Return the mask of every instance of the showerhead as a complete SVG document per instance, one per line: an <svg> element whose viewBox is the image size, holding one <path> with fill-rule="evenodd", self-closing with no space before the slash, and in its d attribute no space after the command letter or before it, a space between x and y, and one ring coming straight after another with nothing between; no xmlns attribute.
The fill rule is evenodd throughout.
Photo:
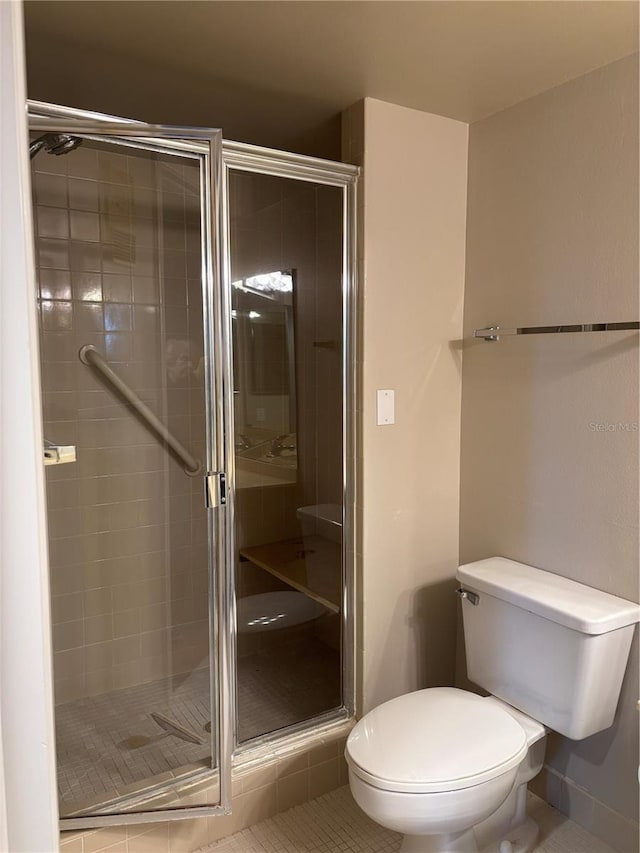
<svg viewBox="0 0 640 853"><path fill-rule="evenodd" d="M60 134L48 133L32 141L29 146L30 158L32 160L43 147L47 153L58 155L66 154L79 146L82 142L82 138L66 134Z"/></svg>

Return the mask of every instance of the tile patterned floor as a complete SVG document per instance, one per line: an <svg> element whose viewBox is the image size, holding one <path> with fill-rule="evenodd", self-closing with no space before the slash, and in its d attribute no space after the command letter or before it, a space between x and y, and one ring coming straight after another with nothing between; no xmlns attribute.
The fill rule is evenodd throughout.
<svg viewBox="0 0 640 853"><path fill-rule="evenodd" d="M296 807L220 841L205 849L213 853L302 853L398 853L402 837L375 824L357 807L351 796L348 785L303 805ZM533 795L529 794L529 812L537 821L540 827L540 839L535 853L615 853L612 849Z"/></svg>
<svg viewBox="0 0 640 853"><path fill-rule="evenodd" d="M68 813L91 803L104 803L124 793L134 784L147 785L152 778L164 773L175 773L186 764L207 761L211 754L210 737L203 727L210 719L208 695L209 687L208 670L198 670L186 676L165 679L67 703L56 707L56 724L59 798L62 812ZM202 739L202 744L197 745L165 732L151 716L151 712L158 712L184 726ZM147 743L136 747L129 741L134 738Z"/></svg>
<svg viewBox="0 0 640 853"><path fill-rule="evenodd" d="M239 735L241 741L296 723L335 707L339 704L340 688L340 663L339 654L320 641L312 639L301 645L262 651L238 658L238 701Z"/></svg>
<svg viewBox="0 0 640 853"><path fill-rule="evenodd" d="M115 798L166 779L166 773L176 775L188 765L210 763L211 748L205 725L211 720L208 670L198 670L188 675L149 683L59 705L56 709L56 723L59 797L62 813L67 815L77 810L105 805ZM240 659L238 669L239 686L238 697L241 741L289 725L337 706L339 693L339 661L337 653L318 641L299 647L278 649L277 653L258 652ZM197 745L165 733L151 717L151 712L160 712L201 737L203 744ZM136 747L131 744L131 738L147 739L147 743Z"/></svg>

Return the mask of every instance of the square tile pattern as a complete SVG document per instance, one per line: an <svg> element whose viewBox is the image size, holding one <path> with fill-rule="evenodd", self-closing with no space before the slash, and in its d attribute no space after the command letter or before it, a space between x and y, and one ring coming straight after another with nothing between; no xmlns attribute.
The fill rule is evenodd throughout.
<svg viewBox="0 0 640 853"><path fill-rule="evenodd" d="M125 794L136 784L145 787L162 775L178 773L185 765L199 763L210 767L211 746L210 737L204 726L210 721L209 674L205 668L184 677L162 680L78 700L58 706L56 710L57 760L60 810L63 815L93 805L97 807ZM199 745L166 732L151 716L152 712L160 713L198 736L203 742Z"/></svg>
<svg viewBox="0 0 640 853"><path fill-rule="evenodd" d="M340 705L340 658L339 653L314 637L305 637L304 644L296 646L286 646L273 650L267 645L264 649L238 658L238 721L240 741L245 741L267 732L274 731L312 717Z"/></svg>
<svg viewBox="0 0 640 853"><path fill-rule="evenodd" d="M58 782L61 813L67 815L79 809L103 806L118 797L131 792L133 787L145 788L182 773L195 764L210 766L211 747L205 726L211 721L208 669L199 669L187 675L176 676L59 705L56 710ZM302 720L338 703L334 674L337 666L336 653L317 641L303 647L281 650L277 657L260 651L240 658L238 664L238 702L240 710L240 737L242 741ZM164 731L151 716L152 712L159 712L200 737L203 744L195 744Z"/></svg>
<svg viewBox="0 0 640 853"><path fill-rule="evenodd" d="M356 805L347 785L309 802L268 819L218 842L202 850L219 853L348 853L396 853L400 850L401 836L375 824ZM540 835L536 853L614 853L611 848L562 815L533 794L529 794L529 812L540 825Z"/></svg>
<svg viewBox="0 0 640 853"><path fill-rule="evenodd" d="M84 140L82 146L61 158L42 154L32 162L40 316L44 434L52 443L77 446L76 463L46 468L56 703L69 707L77 700L114 693L196 670L208 655L208 559L206 514L200 481L189 476L78 355L81 347L92 344L195 457L205 458L204 377L199 367L204 354L200 238L199 166L194 160L128 149Z"/></svg>

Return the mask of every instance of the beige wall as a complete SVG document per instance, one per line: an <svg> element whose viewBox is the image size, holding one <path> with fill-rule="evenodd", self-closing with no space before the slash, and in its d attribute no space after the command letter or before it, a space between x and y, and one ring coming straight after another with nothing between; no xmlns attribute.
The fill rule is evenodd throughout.
<svg viewBox="0 0 640 853"><path fill-rule="evenodd" d="M460 351L453 342L461 338L464 278L468 126L456 121L367 98L344 115L343 157L363 163L361 226L362 281L362 376L360 513L362 533L359 561L362 620L359 655L362 698L360 710L364 712L385 700L417 688L452 683L454 675L455 617L454 576L458 562L459 448L461 381ZM396 391L396 424L376 426L376 388Z"/></svg>
<svg viewBox="0 0 640 853"><path fill-rule="evenodd" d="M540 567L635 601L638 597L638 431L597 431L591 424L638 424L638 334L612 334L506 339L497 344L475 343L464 353L461 470L461 560L468 561L499 554ZM580 78L473 125L470 129L465 338L477 327L498 324L508 326L638 320L638 58L629 58ZM637 649L632 657L615 727L577 744L552 735L546 760L554 772L541 776L549 800L622 850L637 849L637 814L638 716L634 706L638 695Z"/></svg>

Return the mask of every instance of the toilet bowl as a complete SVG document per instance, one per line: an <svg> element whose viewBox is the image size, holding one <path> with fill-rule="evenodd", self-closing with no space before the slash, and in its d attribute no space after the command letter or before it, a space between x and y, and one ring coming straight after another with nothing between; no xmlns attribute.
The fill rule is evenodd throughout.
<svg viewBox="0 0 640 853"><path fill-rule="evenodd" d="M430 688L397 697L368 712L351 731L345 750L353 798L372 819L390 829L405 833L401 853L527 853L535 846L537 826L526 814L526 785L543 767L546 726L576 741L608 728L614 719L635 625L640 619L640 606L557 575L501 557L495 557L460 566L457 573L462 610L468 678L492 695L485 697L454 688Z"/></svg>
<svg viewBox="0 0 640 853"><path fill-rule="evenodd" d="M379 824L405 835L401 853L475 853L495 841L495 848L510 833L513 839L509 850L519 853L532 850L537 832L532 822L527 824L524 803L527 782L542 766L544 745L531 762L532 746L544 738L545 728L492 697L484 698L469 692L453 688L432 688L397 697L373 710L355 726L347 742L345 754L349 769L349 782L354 799L363 811ZM525 823L526 829L518 839L512 830ZM516 796L519 787L524 789L523 796Z"/></svg>

